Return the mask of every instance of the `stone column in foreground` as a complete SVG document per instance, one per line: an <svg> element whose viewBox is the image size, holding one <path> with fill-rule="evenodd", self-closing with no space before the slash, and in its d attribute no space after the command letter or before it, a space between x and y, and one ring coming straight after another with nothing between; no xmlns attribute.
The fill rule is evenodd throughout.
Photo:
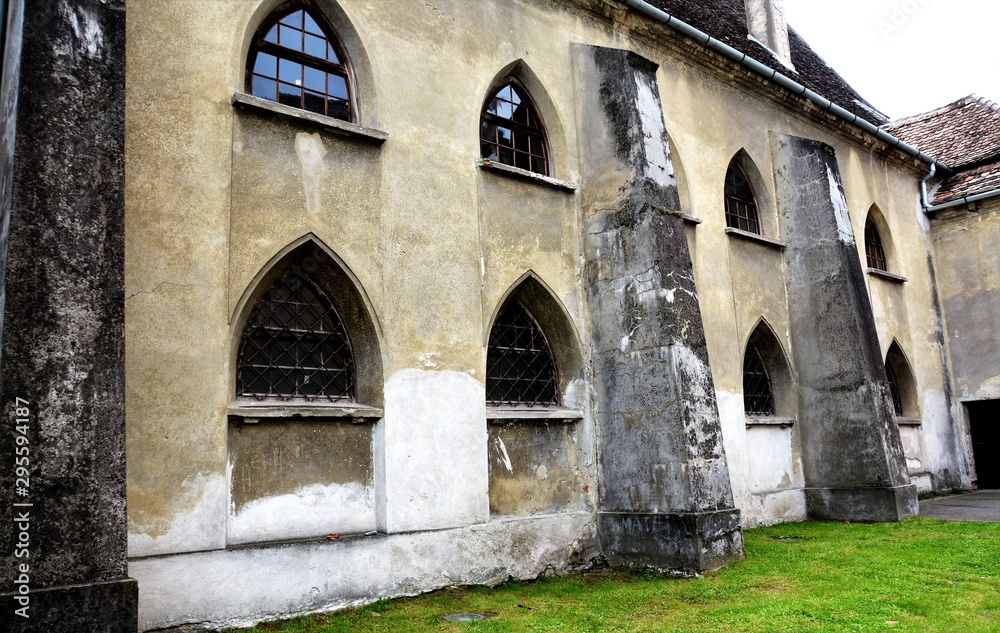
<svg viewBox="0 0 1000 633"><path fill-rule="evenodd" d="M138 585L127 577L124 388L124 170L125 0L9 0L3 73L2 208L3 291L0 402L0 542L3 548L0 631L136 632Z"/></svg>

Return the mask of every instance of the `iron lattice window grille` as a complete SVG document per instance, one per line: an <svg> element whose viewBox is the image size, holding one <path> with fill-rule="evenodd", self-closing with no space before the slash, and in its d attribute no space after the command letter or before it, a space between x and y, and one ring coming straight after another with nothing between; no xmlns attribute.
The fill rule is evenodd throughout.
<svg viewBox="0 0 1000 633"><path fill-rule="evenodd" d="M895 374L890 367L886 364L886 372L895 415L900 418L903 414L903 408L902 399Z"/></svg>
<svg viewBox="0 0 1000 633"><path fill-rule="evenodd" d="M733 161L730 165L726 175L724 191L726 223L728 227L756 234L761 234L759 212L755 194L751 184L741 166Z"/></svg>
<svg viewBox="0 0 1000 633"><path fill-rule="evenodd" d="M247 66L247 89L252 95L294 107L347 121L354 121L351 74L348 62L333 31L321 20L316 19L311 12L303 8L295 8L290 11L286 10L265 22L255 38L250 50Z"/></svg>
<svg viewBox="0 0 1000 633"><path fill-rule="evenodd" d="M262 400L275 399L337 402L355 400L355 381L353 356L349 339L340 317L329 298L311 281L289 272L276 282L255 306L243 332L238 356L237 395Z"/></svg>
<svg viewBox="0 0 1000 633"><path fill-rule="evenodd" d="M866 259L868 268L884 271L888 271L885 253L877 228L870 216L866 222L865 231L865 245Z"/></svg>
<svg viewBox="0 0 1000 633"><path fill-rule="evenodd" d="M756 346L750 341L747 345L743 368L743 393L745 413L751 416L768 416L776 414L771 383L762 358Z"/></svg>
<svg viewBox="0 0 1000 633"><path fill-rule="evenodd" d="M526 92L510 81L497 91L489 100L483 110L481 125L481 154L483 158L548 176L548 152L545 134L536 111Z"/></svg>
<svg viewBox="0 0 1000 633"><path fill-rule="evenodd" d="M486 395L487 406L536 406L547 407L560 405L560 397L557 370L548 342L541 328L528 311L515 300L502 307L490 334L487 358Z"/></svg>

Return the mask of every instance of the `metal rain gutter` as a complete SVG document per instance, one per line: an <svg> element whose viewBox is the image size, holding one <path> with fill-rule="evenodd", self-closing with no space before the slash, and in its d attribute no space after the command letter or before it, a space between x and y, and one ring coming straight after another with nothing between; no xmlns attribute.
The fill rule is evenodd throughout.
<svg viewBox="0 0 1000 633"><path fill-rule="evenodd" d="M803 97L825 110L873 135L891 145L923 161L946 170L951 171L947 165L926 154L834 103L824 97L765 65L759 61L741 52L642 0L619 0L635 10L670 27L686 36L736 62L742 66L780 85L795 94Z"/></svg>
<svg viewBox="0 0 1000 633"><path fill-rule="evenodd" d="M970 204L979 200L993 197L1000 196L1000 189L996 189L986 192L965 197L936 205L928 205L926 199L922 201L924 204L924 212L933 212L965 204Z"/></svg>

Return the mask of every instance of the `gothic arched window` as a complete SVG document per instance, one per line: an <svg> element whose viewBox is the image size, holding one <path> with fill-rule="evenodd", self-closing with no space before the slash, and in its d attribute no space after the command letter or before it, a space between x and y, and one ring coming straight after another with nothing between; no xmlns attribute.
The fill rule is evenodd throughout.
<svg viewBox="0 0 1000 633"><path fill-rule="evenodd" d="M761 354L752 340L747 343L743 366L743 393L745 414L749 416L767 416L775 414L774 396L770 379Z"/></svg>
<svg viewBox="0 0 1000 633"><path fill-rule="evenodd" d="M513 81L508 81L488 99L483 109L481 121L481 157L486 159L544 175L549 174L547 141L543 127L527 91Z"/></svg>
<svg viewBox="0 0 1000 633"><path fill-rule="evenodd" d="M247 91L252 95L341 120L351 121L355 119L350 65L333 30L313 12L301 6L296 6L290 9L286 7L269 17L258 31L251 46L247 62Z"/></svg>
<svg viewBox="0 0 1000 633"><path fill-rule="evenodd" d="M262 400L355 401L355 371L351 344L341 318L327 295L312 281L290 271L274 283L253 308L243 332L239 350L237 376L237 396Z"/></svg>
<svg viewBox="0 0 1000 633"><path fill-rule="evenodd" d="M897 417L919 417L918 398L914 376L909 364L898 343L894 340L890 346L885 359L885 369L890 393L893 405L894 413Z"/></svg>
<svg viewBox="0 0 1000 633"><path fill-rule="evenodd" d="M888 271L887 261L881 238L875 223L870 214L866 222L864 235L865 241L865 248L867 267L874 270Z"/></svg>
<svg viewBox="0 0 1000 633"><path fill-rule="evenodd" d="M487 357L486 398L488 406L560 406L559 382L555 362L548 342L540 326L531 314L515 300L509 302L500 310L490 334Z"/></svg>
<svg viewBox="0 0 1000 633"><path fill-rule="evenodd" d="M749 179L741 166L734 160L730 164L726 174L724 191L726 223L728 227L756 234L762 234L757 199Z"/></svg>

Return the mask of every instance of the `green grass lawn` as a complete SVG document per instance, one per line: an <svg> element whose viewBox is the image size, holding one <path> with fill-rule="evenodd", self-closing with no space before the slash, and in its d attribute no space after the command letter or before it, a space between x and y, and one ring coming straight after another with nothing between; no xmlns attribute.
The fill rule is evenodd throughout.
<svg viewBox="0 0 1000 633"><path fill-rule="evenodd" d="M244 629L243 633L284 631L298 633L371 632L476 632L567 631L571 632L672 631L938 631L950 633L1000 632L1000 524L912 518L897 524L794 523L745 531L747 559L701 578L677 579L646 572L599 571L527 582L511 582L495 588L451 588L412 598L383 601L365 607ZM445 622L442 616L458 612L476 612L490 616L484 621L464 623Z"/></svg>

